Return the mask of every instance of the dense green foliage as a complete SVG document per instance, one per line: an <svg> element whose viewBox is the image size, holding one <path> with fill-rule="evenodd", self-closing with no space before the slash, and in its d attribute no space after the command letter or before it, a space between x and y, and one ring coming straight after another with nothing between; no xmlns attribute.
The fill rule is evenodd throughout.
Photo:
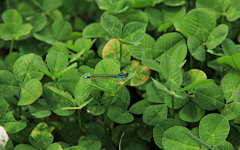
<svg viewBox="0 0 240 150"><path fill-rule="evenodd" d="M109 150L119 149L124 150L143 150L147 149L186 150L212 149L217 150L227 149L229 150L240 149L240 76L240 46L235 43L240 43L240 0L20 0L10 1L1 1L0 40L0 124L4 129L0 128L0 149L33 150L39 149L94 150L104 149ZM128 76L124 78L83 78L95 74L116 74L129 72Z"/></svg>

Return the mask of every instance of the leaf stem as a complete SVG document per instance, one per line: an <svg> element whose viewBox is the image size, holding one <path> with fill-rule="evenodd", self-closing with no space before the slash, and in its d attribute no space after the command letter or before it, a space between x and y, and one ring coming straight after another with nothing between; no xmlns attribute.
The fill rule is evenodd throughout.
<svg viewBox="0 0 240 150"><path fill-rule="evenodd" d="M122 139L125 133L123 132L120 139L119 144L119 150L121 150Z"/></svg>
<svg viewBox="0 0 240 150"><path fill-rule="evenodd" d="M221 24L224 24L224 19L225 21L224 15L222 15Z"/></svg>
<svg viewBox="0 0 240 150"><path fill-rule="evenodd" d="M9 9L7 10L11 9L9 4L9 0L6 0L7 9Z"/></svg>
<svg viewBox="0 0 240 150"><path fill-rule="evenodd" d="M172 118L175 119L174 104L174 96L172 94Z"/></svg>
<svg viewBox="0 0 240 150"><path fill-rule="evenodd" d="M54 16L49 12L45 12L45 14L49 16L51 19L55 20Z"/></svg>
<svg viewBox="0 0 240 150"><path fill-rule="evenodd" d="M112 96L108 97L110 98L110 100L107 106L106 111L104 114L105 117L102 118L104 118L103 122L104 120L105 130L106 132L107 130L107 128L109 128L110 133L111 132L110 127L108 127L107 122L106 119L107 121L107 116L108 110L109 108L113 97Z"/></svg>
<svg viewBox="0 0 240 150"><path fill-rule="evenodd" d="M13 36L13 38L11 42L10 49L10 53L12 53L13 49L14 42L15 36Z"/></svg>
<svg viewBox="0 0 240 150"><path fill-rule="evenodd" d="M187 7L188 11L192 10L190 9L194 7L193 4L194 6L194 2L191 1L193 0L188 0L187 3Z"/></svg>
<svg viewBox="0 0 240 150"><path fill-rule="evenodd" d="M78 120L80 133L82 134L82 124L80 110L79 109L77 110L78 114Z"/></svg>
<svg viewBox="0 0 240 150"><path fill-rule="evenodd" d="M110 96L110 100L107 107L106 112L107 115L108 111L108 110L110 106L111 102L113 98L113 96Z"/></svg>
<svg viewBox="0 0 240 150"><path fill-rule="evenodd" d="M15 0L15 7L17 10L18 4L18 0Z"/></svg>
<svg viewBox="0 0 240 150"><path fill-rule="evenodd" d="M53 79L54 83L55 83L57 88L59 89L58 84L55 79Z"/></svg>

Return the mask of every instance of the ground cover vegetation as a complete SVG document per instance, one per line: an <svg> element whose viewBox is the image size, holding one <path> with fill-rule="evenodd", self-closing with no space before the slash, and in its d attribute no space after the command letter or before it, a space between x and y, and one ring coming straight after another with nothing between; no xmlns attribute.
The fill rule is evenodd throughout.
<svg viewBox="0 0 240 150"><path fill-rule="evenodd" d="M197 150L201 149L228 150L240 149L240 86L240 4L239 0L0 0L0 7L1 16L0 25L0 148L10 150L44 150L60 149L69 150L97 150L101 149L112 150L142 150L149 149L182 150Z"/></svg>

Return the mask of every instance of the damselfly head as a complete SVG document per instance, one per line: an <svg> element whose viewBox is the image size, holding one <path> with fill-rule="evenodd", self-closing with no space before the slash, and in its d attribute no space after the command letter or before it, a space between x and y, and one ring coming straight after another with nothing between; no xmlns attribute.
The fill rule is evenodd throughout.
<svg viewBox="0 0 240 150"><path fill-rule="evenodd" d="M90 76L85 76L83 77L84 79L91 78Z"/></svg>

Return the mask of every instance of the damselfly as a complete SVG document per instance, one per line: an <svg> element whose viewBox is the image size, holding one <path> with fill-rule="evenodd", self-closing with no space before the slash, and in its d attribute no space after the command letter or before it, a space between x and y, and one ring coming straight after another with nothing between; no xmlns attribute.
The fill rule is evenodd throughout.
<svg viewBox="0 0 240 150"><path fill-rule="evenodd" d="M126 79L124 78L128 77L129 73L127 72L126 74L122 73L116 74L94 74L91 76L86 76L82 77L85 79L90 78L121 78Z"/></svg>

